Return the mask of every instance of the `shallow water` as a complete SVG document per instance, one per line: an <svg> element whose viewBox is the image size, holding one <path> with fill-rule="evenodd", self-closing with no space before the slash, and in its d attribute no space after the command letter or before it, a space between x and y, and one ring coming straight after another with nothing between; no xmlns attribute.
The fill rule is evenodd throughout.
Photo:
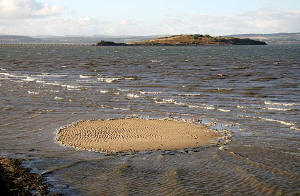
<svg viewBox="0 0 300 196"><path fill-rule="evenodd" d="M234 194L239 195L300 195L300 97L300 45L236 46L166 47L107 47L48 45L1 45L0 53L0 153L7 156L26 159L25 165L32 168L34 172L41 173L54 185L52 191L75 195L121 194L138 195L183 195L187 194L222 195ZM58 145L54 139L56 131L60 127L82 119L101 119L131 117L145 118L164 118L200 121L219 131L226 129L232 131L232 141L224 146L204 147L194 151L190 149L175 151L142 152L135 154L111 155L76 150Z"/></svg>

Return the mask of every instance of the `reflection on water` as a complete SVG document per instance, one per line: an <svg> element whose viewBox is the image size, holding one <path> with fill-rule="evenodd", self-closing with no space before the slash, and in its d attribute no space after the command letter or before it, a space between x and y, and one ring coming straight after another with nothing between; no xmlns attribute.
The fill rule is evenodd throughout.
<svg viewBox="0 0 300 196"><path fill-rule="evenodd" d="M163 47L109 47L34 45L10 45L0 47L0 153L7 156L25 158L27 166L32 167L35 172L42 173L54 186L53 191L82 195L118 194L139 195L143 194L154 195L219 194L228 195L232 194L273 195L300 194L299 138L300 90L299 84L300 72L300 45L240 46ZM219 131L230 129L233 133L232 142L224 146L218 146L193 150L142 152L135 154L112 155L108 156L98 153L79 151L58 145L53 139L58 128L81 119L102 119L128 117L131 116L146 118L168 118L200 121Z"/></svg>

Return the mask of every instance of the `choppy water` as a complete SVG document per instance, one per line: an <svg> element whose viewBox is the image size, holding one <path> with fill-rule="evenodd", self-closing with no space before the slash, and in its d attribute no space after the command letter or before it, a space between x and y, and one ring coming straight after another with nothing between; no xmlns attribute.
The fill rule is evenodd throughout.
<svg viewBox="0 0 300 196"><path fill-rule="evenodd" d="M217 195L300 195L300 189L300 70L300 45L235 46L171 47L109 47L37 45L1 45L0 51L0 155L27 159L26 166L32 167L34 172L42 173L54 186L52 191L75 195L127 194L132 195L185 195L190 194ZM199 121L221 131L225 129L233 131L232 142L225 146L202 148L197 152L190 151L162 152L143 152L134 154L106 156L100 153L80 151L58 145L54 140L56 129L81 119L116 118L134 116L145 118L159 118L190 119Z"/></svg>

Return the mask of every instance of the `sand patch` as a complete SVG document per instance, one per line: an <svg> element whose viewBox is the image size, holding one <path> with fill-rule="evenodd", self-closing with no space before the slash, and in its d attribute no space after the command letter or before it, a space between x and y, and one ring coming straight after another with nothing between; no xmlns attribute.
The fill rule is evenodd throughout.
<svg viewBox="0 0 300 196"><path fill-rule="evenodd" d="M154 150L173 150L187 148L194 148L214 144L218 138L223 137L220 133L213 131L202 125L189 123L180 121L162 120L127 119L118 119L116 120L103 120L81 121L61 129L58 131L56 140L63 145L75 147L81 149L91 150L108 153L115 152L135 151Z"/></svg>

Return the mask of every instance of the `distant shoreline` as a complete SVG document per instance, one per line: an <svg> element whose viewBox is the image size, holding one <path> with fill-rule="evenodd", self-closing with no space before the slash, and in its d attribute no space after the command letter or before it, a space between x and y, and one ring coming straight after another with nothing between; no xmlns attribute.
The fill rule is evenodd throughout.
<svg viewBox="0 0 300 196"><path fill-rule="evenodd" d="M22 43L31 44L60 44L83 45L89 45L96 44L99 40L112 41L118 43L136 42L137 41L150 40L166 36L172 36L169 34L165 34L163 35L124 35L116 36L104 35L82 36L80 35L76 36L69 35L71 36L50 36L52 35L46 36L35 36L13 35L0 35L0 45L5 44L24 44ZM300 32L296 33L285 33L263 34L238 34L224 35L221 37L251 38L249 39L264 41L268 44L300 44Z"/></svg>

